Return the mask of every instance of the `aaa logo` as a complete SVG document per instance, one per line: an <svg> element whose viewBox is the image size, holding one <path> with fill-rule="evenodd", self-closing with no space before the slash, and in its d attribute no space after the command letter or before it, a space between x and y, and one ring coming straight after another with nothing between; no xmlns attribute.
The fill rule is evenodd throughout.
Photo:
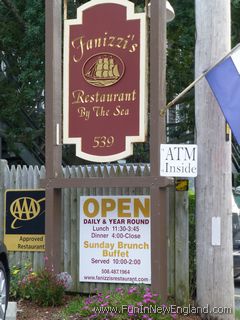
<svg viewBox="0 0 240 320"><path fill-rule="evenodd" d="M10 212L15 219L14 220L11 225L12 230L13 229L17 229L22 227L21 226L17 227L16 228L15 224L18 220L23 221L28 221L33 219L37 217L40 213L41 207L40 203L46 199L44 198L43 198L37 201L36 199L29 197L19 197L21 198L17 198L11 205L10 208Z"/></svg>

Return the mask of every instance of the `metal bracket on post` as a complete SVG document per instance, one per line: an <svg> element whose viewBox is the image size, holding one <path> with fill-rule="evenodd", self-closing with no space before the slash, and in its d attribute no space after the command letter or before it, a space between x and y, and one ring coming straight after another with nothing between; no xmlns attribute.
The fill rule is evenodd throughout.
<svg viewBox="0 0 240 320"><path fill-rule="evenodd" d="M60 126L58 122L56 125L56 145L58 146L62 145L61 140L61 139L60 136L61 138L60 131Z"/></svg>

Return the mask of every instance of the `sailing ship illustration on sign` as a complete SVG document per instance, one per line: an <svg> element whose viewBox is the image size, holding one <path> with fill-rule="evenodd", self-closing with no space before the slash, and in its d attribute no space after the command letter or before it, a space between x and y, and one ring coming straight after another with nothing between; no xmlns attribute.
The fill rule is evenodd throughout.
<svg viewBox="0 0 240 320"><path fill-rule="evenodd" d="M105 87L110 86L118 82L122 77L124 73L124 64L122 60L117 56L112 54L105 53L103 54L99 54L93 56L87 60L83 67L83 76L86 81L90 84L97 87Z"/></svg>

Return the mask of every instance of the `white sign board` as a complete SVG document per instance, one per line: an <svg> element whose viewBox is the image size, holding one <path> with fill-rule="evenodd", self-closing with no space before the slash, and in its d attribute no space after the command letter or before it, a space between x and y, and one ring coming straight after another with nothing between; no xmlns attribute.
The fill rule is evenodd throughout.
<svg viewBox="0 0 240 320"><path fill-rule="evenodd" d="M150 234L150 196L82 196L80 199L80 257L79 272L80 282L96 282L119 283L142 283L151 284L151 278Z"/></svg>
<svg viewBox="0 0 240 320"><path fill-rule="evenodd" d="M183 177L197 177L197 145L189 144L161 144L160 149L160 176Z"/></svg>

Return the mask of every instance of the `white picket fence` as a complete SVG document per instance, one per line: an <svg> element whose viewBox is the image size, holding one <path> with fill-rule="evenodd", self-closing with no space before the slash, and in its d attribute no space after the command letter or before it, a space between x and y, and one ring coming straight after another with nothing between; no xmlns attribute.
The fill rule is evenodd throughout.
<svg viewBox="0 0 240 320"><path fill-rule="evenodd" d="M104 188L70 188L62 190L62 212L60 218L62 221L61 253L62 251L61 264L61 269L71 274L73 281L72 291L88 293L96 289L111 288L117 286L113 284L89 283L79 283L79 204L80 196L95 195L149 195L149 188L130 188L106 187ZM6 189L38 189L40 186L40 179L45 177L45 167L21 166L17 166L8 167L6 160L0 160L0 226L2 226L0 233L0 239L3 239L4 213L4 194ZM127 165L117 165L112 165L71 166L63 167L63 173L66 178L83 177L100 177L129 176L141 176L150 174L149 165L135 165L131 164ZM44 266L44 253L36 252L9 252L9 257L10 265L22 264L25 262L31 262L35 270Z"/></svg>
<svg viewBox="0 0 240 320"><path fill-rule="evenodd" d="M93 188L88 188L70 188L62 190L62 211L59 218L62 222L61 251L61 270L70 273L73 279L73 285L70 291L86 293L90 293L96 290L109 289L114 289L118 284L88 283L79 283L79 204L81 196L96 195L148 195L150 191L149 188L139 187L121 188L117 187ZM171 188L169 195L169 203L168 234L169 243L168 254L168 273L169 293L176 296L178 302L183 302L188 301L188 224L188 197L187 192L174 192L174 188ZM0 160L0 238L2 241L4 234L4 194L7 189L39 189L40 185L40 179L45 177L45 167L21 166L8 166L6 160ZM130 164L118 165L112 164L110 165L71 166L63 167L63 173L66 178L83 177L103 177L105 178L117 176L146 176L150 174L150 169L148 164ZM38 252L9 252L9 257L10 265L22 265L26 262L31 262L34 270L38 270L44 266L44 253Z"/></svg>

